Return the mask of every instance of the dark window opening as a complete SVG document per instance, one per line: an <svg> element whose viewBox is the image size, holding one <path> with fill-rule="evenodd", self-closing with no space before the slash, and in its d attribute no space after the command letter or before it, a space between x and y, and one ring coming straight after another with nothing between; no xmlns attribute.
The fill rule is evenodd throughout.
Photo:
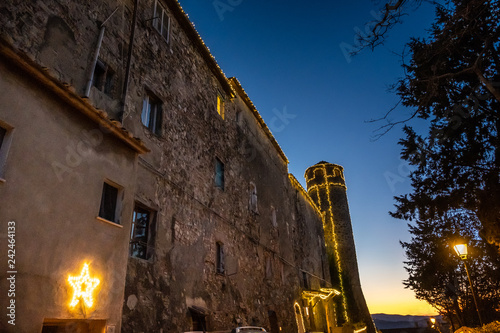
<svg viewBox="0 0 500 333"><path fill-rule="evenodd" d="M216 187L223 189L224 189L224 164L217 158L216 157L215 170L215 183Z"/></svg>
<svg viewBox="0 0 500 333"><path fill-rule="evenodd" d="M225 261L224 250L224 246L222 243L218 242L216 244L216 272L220 274L224 274L225 270Z"/></svg>
<svg viewBox="0 0 500 333"><path fill-rule="evenodd" d="M141 122L153 133L157 135L161 135L162 113L162 102L150 93L148 93L145 97L143 101L143 107L141 117Z"/></svg>
<svg viewBox="0 0 500 333"><path fill-rule="evenodd" d="M130 256L142 259L148 260L152 258L154 251L155 227L154 218L155 220L155 215L153 211L143 208L140 206L136 205L134 209L131 233L130 250Z"/></svg>
<svg viewBox="0 0 500 333"><path fill-rule="evenodd" d="M308 289L310 289L309 285L308 276L306 272L302 272L302 278L303 284L303 288L307 290Z"/></svg>
<svg viewBox="0 0 500 333"><path fill-rule="evenodd" d="M0 127L0 150L2 147L5 136L7 132L6 128Z"/></svg>
<svg viewBox="0 0 500 333"><path fill-rule="evenodd" d="M106 64L102 60L98 60L94 69L92 85L109 96L112 97L114 85L114 80L115 72Z"/></svg>
<svg viewBox="0 0 500 333"><path fill-rule="evenodd" d="M104 87L103 92L109 96L110 96L113 94L114 82L114 72L112 69L108 67L107 70L105 78Z"/></svg>
<svg viewBox="0 0 500 333"><path fill-rule="evenodd" d="M107 183L104 183L103 188L101 202L100 206L99 217L117 223L116 218L116 214L118 195L118 188L115 187Z"/></svg>
<svg viewBox="0 0 500 333"><path fill-rule="evenodd" d="M204 315L198 313L192 312L191 311L192 323L192 331L196 331L205 332L207 331L206 318Z"/></svg>

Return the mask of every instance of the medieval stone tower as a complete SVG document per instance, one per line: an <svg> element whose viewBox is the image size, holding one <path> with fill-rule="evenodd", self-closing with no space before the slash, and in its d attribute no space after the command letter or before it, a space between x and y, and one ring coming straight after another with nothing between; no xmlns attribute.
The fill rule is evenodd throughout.
<svg viewBox="0 0 500 333"><path fill-rule="evenodd" d="M332 282L333 286L338 288L341 293L341 297L337 298L336 308L337 314L337 322L340 324L348 322L354 324L363 322L366 326L368 332L376 332L361 288L354 241L346 191L344 175L342 166L322 161L306 170L305 175L309 195L324 215L324 232Z"/></svg>

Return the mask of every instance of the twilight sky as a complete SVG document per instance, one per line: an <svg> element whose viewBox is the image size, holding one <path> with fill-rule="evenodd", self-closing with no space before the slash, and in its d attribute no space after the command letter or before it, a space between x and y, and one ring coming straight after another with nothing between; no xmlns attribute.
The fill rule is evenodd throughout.
<svg viewBox="0 0 500 333"><path fill-rule="evenodd" d="M344 166L359 268L363 291L371 313L427 315L436 313L427 303L416 300L412 291L404 289L402 282L407 276L403 267L404 253L398 241L410 239L405 222L391 218L387 212L393 209L393 196L409 192L408 168L399 157L398 139L402 136L401 128L395 129L377 141L372 142L373 131L382 124L365 123L370 119L382 117L397 101L397 96L387 88L403 75L400 53L411 36L424 36L433 19L433 9L426 5L403 18L404 23L389 33L388 41L373 52L366 50L354 57L345 56L343 50L354 44L355 31L365 31L366 22L374 19L382 1L359 0L351 1L243 0L179 0L181 4L226 75L237 77L266 122L290 161L289 169L305 188L304 173L308 167L323 160ZM400 108L394 117L403 118L409 111Z"/></svg>

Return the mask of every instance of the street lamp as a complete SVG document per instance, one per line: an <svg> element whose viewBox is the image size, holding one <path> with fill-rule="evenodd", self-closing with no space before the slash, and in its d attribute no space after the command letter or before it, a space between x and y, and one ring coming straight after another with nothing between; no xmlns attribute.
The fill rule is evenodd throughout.
<svg viewBox="0 0 500 333"><path fill-rule="evenodd" d="M479 320L481 326L483 326L483 323L479 309L477 301L472 282L466 262L467 257L468 253L467 248L467 244L463 243L455 244L454 248L458 256L461 258L465 268L469 282L475 305Z"/></svg>

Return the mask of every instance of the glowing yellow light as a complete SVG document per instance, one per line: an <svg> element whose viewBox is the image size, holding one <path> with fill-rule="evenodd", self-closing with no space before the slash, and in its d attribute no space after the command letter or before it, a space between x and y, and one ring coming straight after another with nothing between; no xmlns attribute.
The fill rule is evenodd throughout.
<svg viewBox="0 0 500 333"><path fill-rule="evenodd" d="M222 118L223 120L224 118L224 101L220 95L218 93L217 95L217 111Z"/></svg>
<svg viewBox="0 0 500 333"><path fill-rule="evenodd" d="M335 289L331 288L320 288L320 291L303 291L303 297L308 298L314 299L314 298L318 297L323 300L327 299L328 298L333 295L338 295L341 293Z"/></svg>
<svg viewBox="0 0 500 333"><path fill-rule="evenodd" d="M455 250L458 255L461 259L467 259L467 255L468 253L467 248L467 244L456 244L454 247Z"/></svg>
<svg viewBox="0 0 500 333"><path fill-rule="evenodd" d="M430 318L431 323L434 325L436 321L436 319L434 318Z"/></svg>
<svg viewBox="0 0 500 333"><path fill-rule="evenodd" d="M332 203L330 199L330 186L341 186L346 189L345 184L334 182L328 181L328 176L325 164L320 165L322 166L316 166L314 167L321 170L327 183L318 185L313 185L309 187L309 193L312 198L313 191L315 190L318 206L321 207L321 198L319 192L319 188L325 188L327 193L328 206L329 214L329 221L332 227L333 245L337 269L338 271L343 304L343 315L345 320L349 322L349 317L347 313L347 302L342 276L342 271L340 255L338 250L338 246L337 237L335 230L335 225L333 219ZM336 166L336 170L342 179L344 179L341 170ZM313 177L308 178L306 172L305 178L308 183ZM323 223L326 223L326 216L324 216ZM314 179L316 176L314 172Z"/></svg>
<svg viewBox="0 0 500 333"><path fill-rule="evenodd" d="M367 327L365 326L366 327L356 330L354 330L354 333L359 333L365 331L366 331Z"/></svg>
<svg viewBox="0 0 500 333"><path fill-rule="evenodd" d="M96 278L91 278L89 275L89 271L88 264L85 262L83 268L79 276L69 276L68 281L74 290L73 297L70 303L70 307L75 307L79 302L81 298L87 307L92 307L93 303L93 299L92 294L94 290L100 282L100 280Z"/></svg>
<svg viewBox="0 0 500 333"><path fill-rule="evenodd" d="M305 332L305 326L303 316L302 314L300 305L296 302L294 304L296 319L298 329L299 333ZM300 323L298 318L298 317L300 317Z"/></svg>

